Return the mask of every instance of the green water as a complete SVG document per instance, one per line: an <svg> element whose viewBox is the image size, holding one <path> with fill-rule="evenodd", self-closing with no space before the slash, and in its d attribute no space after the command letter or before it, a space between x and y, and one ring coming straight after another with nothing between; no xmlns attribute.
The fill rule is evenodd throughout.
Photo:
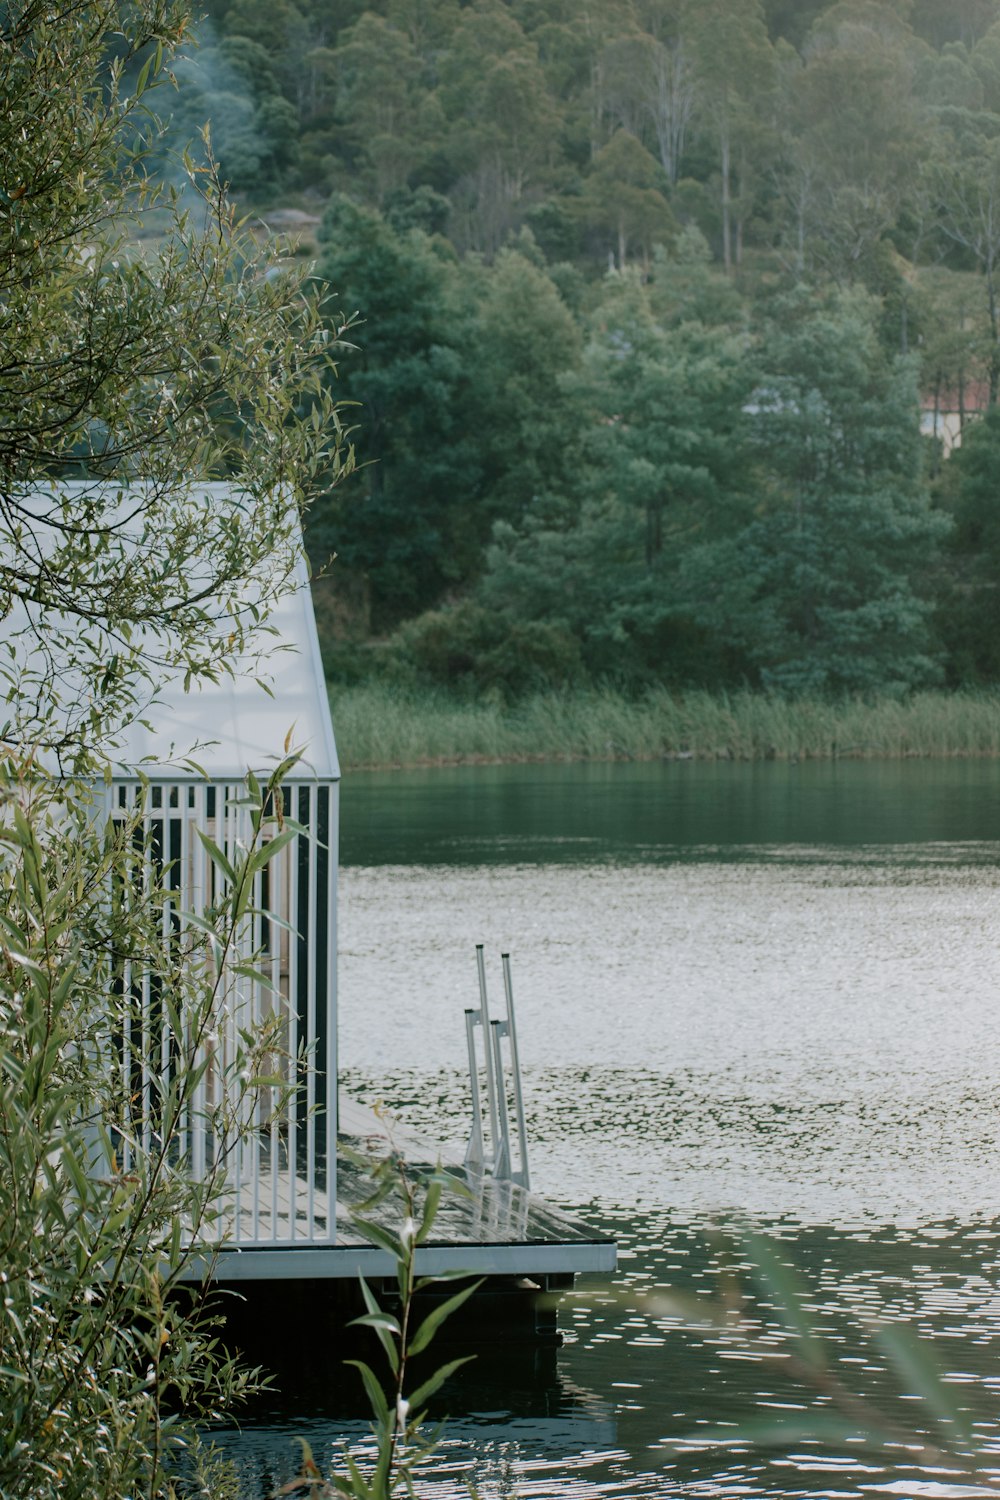
<svg viewBox="0 0 1000 1500"><path fill-rule="evenodd" d="M1000 982L1000 767L992 763L638 765L504 767L352 776L343 789L340 1031L344 1088L383 1101L437 1140L461 1141L469 1119L461 1009L475 999L474 943L513 954L534 1187L616 1231L622 1270L613 1284L589 1278L563 1306L564 1347L544 1354L492 1347L447 1395L448 1440L425 1493L450 1498L471 1474L485 1497L963 1495L979 1492L903 1449L890 1457L826 1452L807 1441L776 1452L676 1449L697 1430L762 1414L790 1418L811 1410L814 1396L776 1360L744 1351L729 1335L707 1337L663 1301L665 1289L709 1296L718 1284L706 1232L749 1224L781 1237L809 1285L809 1312L844 1382L918 1427L927 1414L896 1390L861 1328L875 1316L901 1317L935 1341L950 1382L1000 1475ZM338 1373L335 1352L305 1350L298 1377L226 1442L240 1460L247 1499L265 1496L294 1471L289 1436L300 1431L326 1459L345 1441L365 1452L363 1405Z"/></svg>
<svg viewBox="0 0 1000 1500"><path fill-rule="evenodd" d="M344 784L341 858L345 865L426 864L502 864L521 859L557 864L595 860L649 861L685 858L715 851L723 858L787 845L850 848L861 846L1000 840L1000 764L990 760L953 761L709 763L613 763L455 768L388 773L354 773Z"/></svg>

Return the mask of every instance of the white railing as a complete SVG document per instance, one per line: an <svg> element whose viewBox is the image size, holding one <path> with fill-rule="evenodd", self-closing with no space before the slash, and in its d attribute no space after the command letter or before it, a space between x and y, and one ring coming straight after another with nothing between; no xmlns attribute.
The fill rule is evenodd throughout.
<svg viewBox="0 0 1000 1500"><path fill-rule="evenodd" d="M112 1064L121 1070L122 1097L127 1103L132 1140L146 1152L156 1145L160 1088L182 1056L205 1069L184 1104L177 1135L179 1161L199 1181L223 1177L222 1216L202 1238L240 1248L335 1242L336 1160L336 900L337 784L328 782L285 783L282 792L286 814L309 831L294 838L256 873L247 916L239 921L207 1026L194 1038L185 1019L177 1036L152 968L126 958L120 981L125 1003L119 1034L111 1043ZM107 791L107 814L119 822L136 818L135 839L146 851L146 862L167 890L161 933L164 944L183 943L190 964L206 963L208 941L186 915L206 913L225 893L225 874L204 848L199 829L234 863L253 838L245 785L240 781L209 782L154 782L143 791L135 781L117 781ZM269 1028L273 1044L258 1075L272 1081L258 1084L240 1072L249 1036L257 1035ZM134 1148L123 1131L123 1171Z"/></svg>

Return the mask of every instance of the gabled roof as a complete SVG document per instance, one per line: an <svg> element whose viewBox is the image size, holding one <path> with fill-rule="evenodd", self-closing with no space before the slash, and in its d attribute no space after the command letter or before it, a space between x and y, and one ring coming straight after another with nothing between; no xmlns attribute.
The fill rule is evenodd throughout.
<svg viewBox="0 0 1000 1500"><path fill-rule="evenodd" d="M291 746L306 749L296 772L298 778L339 779L340 771L306 568L301 560L296 569L296 591L284 597L267 621L274 632L265 671L255 662L255 675L226 676L218 683L195 683L185 692L182 678L171 680L158 692L156 702L142 715L152 729L137 720L126 730L115 758L130 766L144 761L147 775L187 754L214 780L242 778L248 769L265 773L282 759L287 736ZM258 682L257 676L268 682L270 693Z"/></svg>
<svg viewBox="0 0 1000 1500"><path fill-rule="evenodd" d="M223 676L218 683L193 682L186 692L182 673L158 682L155 695L133 721L116 734L111 757L123 774L138 764L152 778L177 780L196 773L177 764L190 758L212 780L240 779L250 770L265 774L283 758L286 743L305 752L296 770L296 779L336 780L340 774L305 560L300 554L295 566L293 590L282 597L267 619L268 632L257 641L255 658L236 663L233 677ZM30 670L31 640L44 641L44 617L34 608L17 602L0 625L0 640L16 640L20 665ZM203 484L196 487L200 498L217 498L220 506L235 493L227 484ZM253 581L247 584L246 603L253 603ZM40 643L35 649L41 661L43 648Z"/></svg>

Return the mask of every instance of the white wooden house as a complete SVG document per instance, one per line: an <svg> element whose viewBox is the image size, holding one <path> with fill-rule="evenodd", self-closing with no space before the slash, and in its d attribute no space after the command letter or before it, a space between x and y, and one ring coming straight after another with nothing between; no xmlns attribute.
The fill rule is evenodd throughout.
<svg viewBox="0 0 1000 1500"><path fill-rule="evenodd" d="M114 754L125 766L142 767L145 789L126 770L114 776L105 796L107 813L127 818L144 798L143 826L153 858L161 863L178 912L200 911L212 904L220 877L197 834L201 829L231 861L252 839L245 778L250 770L263 782L292 743L303 754L281 787L284 813L304 828L256 876L252 905L259 913L240 933L247 961L255 954L268 982L259 985L244 977L224 989L212 1043L219 1063L207 1073L184 1139L189 1166L201 1177L212 1167L211 1092L222 1087L244 1032L278 1011L282 1018L282 1047L271 1063L283 1072L287 1099L277 1108L278 1088L265 1089L241 1104L243 1133L228 1165L226 1243L232 1250L335 1243L335 1222L328 1205L336 1202L337 1078L336 984L338 800L340 774L305 565L298 563L294 592L285 595L269 618L272 683L268 693L254 676L238 675L202 685L171 681L160 689L153 709L129 727ZM141 997L139 1014L145 1018L155 1008L148 975L126 977ZM190 755L204 774L177 768ZM163 1062L168 1060L168 1040L162 1037Z"/></svg>
<svg viewBox="0 0 1000 1500"><path fill-rule="evenodd" d="M261 686L256 669L201 685L177 679L162 682L151 705L119 734L114 757L118 769L105 790L105 815L127 818L140 806L147 846L170 886L173 912L198 911L211 904L219 875L198 835L201 830L229 856L249 838L246 773L265 779L292 743L303 755L283 784L284 808L304 829L259 873L252 906L259 911L241 939L267 971L267 985L245 979L224 992L210 1043L214 1057L185 1123L183 1153L189 1169L204 1177L221 1158L210 1121L215 1097L239 1044L240 1031L277 1012L283 1025L281 1056L285 1087L249 1091L242 1100L240 1144L225 1153L226 1207L221 1223L205 1234L205 1263L221 1281L282 1282L388 1276L395 1271L386 1252L367 1242L350 1220L351 1203L367 1195L368 1186L354 1168L338 1166L338 1135L377 1149L382 1125L353 1101L337 1102L337 867L340 771L305 564L300 561L293 585L268 619L270 693ZM476 1021L491 1038L481 1067L493 1125L485 1127L478 1101L480 1064L472 1061L473 1140L465 1160L451 1164L471 1192L442 1209L432 1242L418 1251L418 1274L461 1268L485 1277L533 1277L536 1287L564 1285L576 1272L614 1269L614 1241L529 1194L521 1116L521 1171L512 1171L506 1128L506 1100L501 1045L507 1023L488 1023L484 988ZM123 977L137 999L135 1027L122 1091L133 1099L137 1129L147 1135L155 1129L155 1069L169 1067L171 1043L149 976L136 969ZM406 1140L398 1128L393 1136L417 1162L437 1160L437 1147ZM0 628L0 641L11 638L25 621L13 611ZM198 493L227 504L228 486L205 485ZM164 941L173 917L164 911Z"/></svg>

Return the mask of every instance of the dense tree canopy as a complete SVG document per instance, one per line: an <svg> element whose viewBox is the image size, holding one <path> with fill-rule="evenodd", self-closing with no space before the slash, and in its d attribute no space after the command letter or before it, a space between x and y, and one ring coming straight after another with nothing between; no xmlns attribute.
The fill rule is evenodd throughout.
<svg viewBox="0 0 1000 1500"><path fill-rule="evenodd" d="M212 0L200 50L178 73L177 132L210 114L223 168L244 200L261 208L287 201L322 219L318 265L339 306L362 315L343 379L357 406L361 471L316 517L314 552L339 554L340 623L384 633L430 609L437 661L474 663L505 634L533 623L567 671L605 672L630 680L722 680L853 689L984 674L989 655L966 640L990 572L945 537L963 485L919 429L919 412L966 427L1000 399L1000 3L996 0L604 0L283 0L278 11L255 0ZM851 410L895 433L892 446L842 446ZM804 479L793 455L804 442L816 453L824 421L830 460L825 478ZM807 372L803 353L824 331L831 366ZM787 390L785 406L765 421L760 392Z"/></svg>
<svg viewBox="0 0 1000 1500"><path fill-rule="evenodd" d="M61 695L56 667L8 642L0 666L7 704L6 741L51 749L80 765L149 694L159 671L178 667L195 677L225 672L255 623L245 604L246 579L253 574L258 618L285 584L294 557L298 512L306 487L339 475L339 422L334 401L321 387L331 335L297 275L269 276L252 241L238 230L212 171L177 162L186 186L172 191L148 175L149 159L163 137L146 102L186 24L183 8L156 0L127 12L110 0L97 7L72 6L57 14L31 0L2 12L0 147L6 172L0 228L0 313L4 334L0 371L0 579L6 611L17 601L77 687ZM217 507L189 489L198 478L232 478L242 491L240 500ZM70 492L48 482L61 476L87 481ZM319 421L306 427L300 419L314 404Z"/></svg>

